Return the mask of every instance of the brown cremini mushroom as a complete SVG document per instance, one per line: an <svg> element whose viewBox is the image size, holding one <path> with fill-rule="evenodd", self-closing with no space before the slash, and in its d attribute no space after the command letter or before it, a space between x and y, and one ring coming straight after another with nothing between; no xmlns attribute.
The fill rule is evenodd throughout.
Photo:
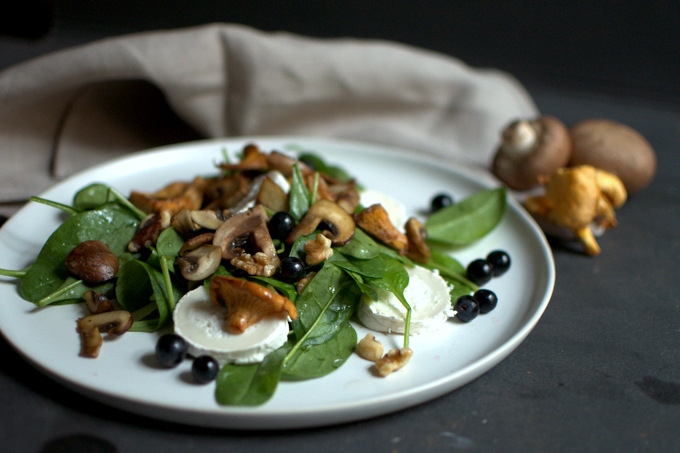
<svg viewBox="0 0 680 453"><path fill-rule="evenodd" d="M222 258L226 260L230 260L244 253L254 254L257 252L262 252L269 258L273 260L277 258L276 249L269 233L267 225L268 217L264 207L260 205L257 205L251 209L232 216L222 223L218 229L214 232L213 244L222 248Z"/></svg>
<svg viewBox="0 0 680 453"><path fill-rule="evenodd" d="M211 279L209 292L212 301L227 308L226 330L232 333L242 333L250 326L268 316L288 316L293 320L297 318L297 311L295 306L289 299L273 290L253 282L229 276L216 276Z"/></svg>
<svg viewBox="0 0 680 453"><path fill-rule="evenodd" d="M492 163L492 173L511 189L521 191L528 190L538 186L540 176L551 176L557 169L566 165L569 160L571 149L571 140L568 129L561 121L551 116L543 115L531 120L518 120L512 123L502 131L502 142L497 150Z"/></svg>
<svg viewBox="0 0 680 453"><path fill-rule="evenodd" d="M74 276L89 285L95 285L103 283L112 279L117 275L119 266L119 261L117 257L104 242L97 240L83 241L71 251L67 256L64 263L68 271Z"/></svg>
<svg viewBox="0 0 680 453"><path fill-rule="evenodd" d="M339 205L332 201L325 199L320 199L311 206L305 215L295 227L286 239L286 243L292 243L298 238L312 233L318 229L321 229L323 234L331 240L332 244L336 246L345 244L353 237L356 225L353 217Z"/></svg>
<svg viewBox="0 0 680 453"><path fill-rule="evenodd" d="M657 162L655 153L651 145L639 132L628 126L615 121L603 119L587 119L579 122L572 126L570 130L572 141L572 151L569 166L587 164L614 174L620 178L624 185L628 194L633 194L651 183L656 172Z"/></svg>
<svg viewBox="0 0 680 453"><path fill-rule="evenodd" d="M186 242L180 251L175 263L178 266L183 277L189 281L201 281L213 274L218 268L222 259L222 248L212 244L213 233L206 233L190 240Z"/></svg>

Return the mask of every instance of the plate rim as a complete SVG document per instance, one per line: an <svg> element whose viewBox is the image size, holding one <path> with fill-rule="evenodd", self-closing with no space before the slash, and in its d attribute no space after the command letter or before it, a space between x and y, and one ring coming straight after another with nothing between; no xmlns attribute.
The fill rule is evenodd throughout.
<svg viewBox="0 0 680 453"><path fill-rule="evenodd" d="M407 392L400 392L397 399L384 396L383 408L365 411L365 403L357 402L335 406L334 414L316 423L308 423L309 416L319 411L314 409L292 412L270 410L267 415L250 408L241 408L215 411L197 410L192 413L192 422L181 421L173 414L157 414L158 409L173 410L187 413L187 410L160 405L152 405L105 392L90 387L83 389L82 384L69 379L37 362L25 352L23 348L5 334L4 322L0 321L0 331L9 344L25 359L43 373L75 391L111 406L156 419L204 427L248 429L263 430L259 427L250 428L248 422L253 417L266 420L271 424L266 429L282 429L321 426L365 419L401 410L451 392L483 375L510 355L526 338L534 328L547 308L553 293L556 278L554 258L548 242L539 226L523 209L518 201L508 191L508 204L512 209L508 210L531 229L534 237L540 244L546 266L545 290L526 322L499 347L483 357L456 371L454 379L442 378ZM238 146L248 142L258 143L287 142L311 146L343 146L362 149L367 152L396 154L403 159L439 165L470 182L471 177L462 171L470 172L484 179L476 185L488 187L497 182L488 172L451 160L436 162L438 156L414 154L413 150L383 144L333 138L290 135L274 136L250 136L207 139L161 146L126 154L80 171L64 179L43 192L42 196L48 196L90 174L106 168L146 158L150 155L180 153L188 147ZM25 205L0 228L0 235L10 226L19 221L29 207ZM428 396L406 404L402 401L415 392ZM354 412L358 407L363 409L360 417ZM7 284L8 280L3 278L0 284ZM227 419L243 418L239 421ZM281 419L285 415L290 418Z"/></svg>

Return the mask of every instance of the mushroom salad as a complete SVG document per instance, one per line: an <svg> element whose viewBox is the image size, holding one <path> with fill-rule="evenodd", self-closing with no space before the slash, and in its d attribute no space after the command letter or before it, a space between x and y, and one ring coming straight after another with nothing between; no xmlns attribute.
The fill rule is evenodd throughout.
<svg viewBox="0 0 680 453"><path fill-rule="evenodd" d="M82 357L96 358L102 349L102 335L119 336L129 331L150 332L159 336L155 353L161 367L172 368L190 356L194 378L201 383L216 381L216 400L223 405L262 405L272 397L280 381L318 378L335 371L354 353L371 362L376 375L384 377L406 365L414 352L409 347L409 336L431 332L453 317L464 323L495 308L498 298L482 285L504 273L510 265L510 256L497 249L465 266L445 252L447 247L466 245L487 235L503 218L506 205L505 188L488 189L456 202L447 194L436 194L425 220L407 216L398 201L366 189L344 171L309 152L293 157L278 151L265 152L253 143L242 148L237 162L231 162L226 153L214 176L173 182L153 193L134 191L127 197L105 184L94 183L76 192L71 206L36 197L32 200L60 209L70 215L46 242L33 265L21 271L0 270L0 274L20 278L21 297L40 307L83 302L84 314L77 322ZM372 334L359 340L353 322L372 330L403 335L403 347L386 351Z"/></svg>

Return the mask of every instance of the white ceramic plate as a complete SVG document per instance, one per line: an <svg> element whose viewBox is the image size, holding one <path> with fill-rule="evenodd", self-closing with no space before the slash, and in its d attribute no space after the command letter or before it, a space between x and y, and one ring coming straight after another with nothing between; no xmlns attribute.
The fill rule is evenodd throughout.
<svg viewBox="0 0 680 453"><path fill-rule="evenodd" d="M9 342L30 362L65 385L107 404L154 418L198 426L247 429L274 429L319 426L364 419L396 411L433 399L472 381L504 359L523 341L541 317L552 295L555 273L551 252L541 231L514 200L510 199L506 216L500 225L483 240L454 254L464 264L495 249L504 249L513 257L510 271L485 286L499 294L498 308L466 325L454 319L435 335L413 336L410 342L415 354L407 367L383 379L370 373L370 363L354 356L336 372L316 380L280 384L272 400L258 408L222 407L215 403L213 385L198 385L191 382L189 360L172 370L157 368L153 355L157 334L128 333L113 341L106 341L97 360L79 357L79 341L74 322L83 313L80 306L58 306L39 309L19 297L16 284L5 278L0 284L0 329ZM473 171L397 149L334 140L285 137L239 140L202 141L136 154L94 168L66 180L41 196L68 204L76 190L94 181L104 181L126 194L132 189L155 190L173 180L187 180L198 174L212 174L224 150L237 153L245 142L257 142L264 150L310 149L332 162L343 166L363 184L402 201L412 214L426 209L433 194L446 191L459 199L497 184L482 172ZM0 268L20 269L31 263L50 234L59 225L59 213L52 207L31 203L10 219L0 231ZM377 335L387 347L401 346L401 336ZM360 326L356 326L360 339L366 333Z"/></svg>

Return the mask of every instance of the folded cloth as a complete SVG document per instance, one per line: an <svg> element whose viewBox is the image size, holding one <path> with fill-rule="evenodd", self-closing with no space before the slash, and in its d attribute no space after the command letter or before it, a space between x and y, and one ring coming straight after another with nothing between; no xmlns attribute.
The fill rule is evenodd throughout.
<svg viewBox="0 0 680 453"><path fill-rule="evenodd" d="M502 127L515 118L536 115L536 109L529 95L513 76L496 70L471 68L455 58L392 42L352 39L316 39L283 32L266 33L243 26L228 24L210 24L191 28L148 32L109 38L44 56L0 71L0 147L3 159L0 169L0 206L27 197L41 192L69 174L115 156L160 145L201 138L286 134L343 138L397 146L470 164L488 166Z"/></svg>

